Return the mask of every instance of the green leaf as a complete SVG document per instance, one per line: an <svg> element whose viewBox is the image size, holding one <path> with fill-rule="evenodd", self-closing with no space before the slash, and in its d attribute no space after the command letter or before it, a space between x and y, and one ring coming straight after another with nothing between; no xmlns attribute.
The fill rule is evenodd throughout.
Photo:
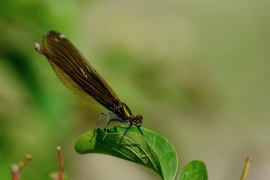
<svg viewBox="0 0 270 180"><path fill-rule="evenodd" d="M104 131L102 129L98 128L94 137L94 131L90 131L82 135L77 141L75 146L76 151L81 154L92 153L98 153L111 155L123 159L128 160L147 167L155 171L161 178L165 180L169 180L173 179L176 173L178 162L176 153L174 149L168 140L154 132L141 127L145 137L143 138L136 127L131 127L127 134L123 138L123 134L127 127L125 126L118 126L113 128L108 129L108 132L106 136Z"/></svg>
<svg viewBox="0 0 270 180"><path fill-rule="evenodd" d="M192 161L185 166L182 171L180 175L179 176L178 180L206 180L208 179L207 170L205 165L202 161L194 160L196 161Z"/></svg>

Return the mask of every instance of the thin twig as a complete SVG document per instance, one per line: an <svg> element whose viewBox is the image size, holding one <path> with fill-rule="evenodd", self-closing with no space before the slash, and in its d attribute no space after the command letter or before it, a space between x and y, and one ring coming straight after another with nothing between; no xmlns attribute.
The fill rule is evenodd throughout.
<svg viewBox="0 0 270 180"><path fill-rule="evenodd" d="M241 178L240 180L246 180L250 167L251 163L251 157L247 157L246 160L244 168L242 173Z"/></svg>
<svg viewBox="0 0 270 180"><path fill-rule="evenodd" d="M64 171L63 164L62 151L60 146L57 147L58 157L58 180L63 180L63 173Z"/></svg>
<svg viewBox="0 0 270 180"><path fill-rule="evenodd" d="M32 158L31 155L26 155L23 160L16 164L11 164L11 170L12 176L12 180L16 180L20 178L20 170L27 165Z"/></svg>

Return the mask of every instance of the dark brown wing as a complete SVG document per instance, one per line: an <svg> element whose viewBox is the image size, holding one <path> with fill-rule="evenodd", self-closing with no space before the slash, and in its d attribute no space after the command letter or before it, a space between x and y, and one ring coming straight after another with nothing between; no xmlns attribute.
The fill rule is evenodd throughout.
<svg viewBox="0 0 270 180"><path fill-rule="evenodd" d="M55 31L50 31L47 35L43 37L43 53L47 58L51 65L53 69L59 78L70 90L83 99L90 100L94 99L106 108L112 112L114 105L119 105L120 101L117 95L93 67L88 63L86 59L68 39L63 35Z"/></svg>

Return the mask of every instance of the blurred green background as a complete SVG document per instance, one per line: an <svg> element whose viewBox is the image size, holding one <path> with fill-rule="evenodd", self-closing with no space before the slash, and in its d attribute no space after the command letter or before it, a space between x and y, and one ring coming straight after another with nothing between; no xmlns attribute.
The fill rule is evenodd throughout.
<svg viewBox="0 0 270 180"><path fill-rule="evenodd" d="M168 138L177 151L179 158L179 169L192 160L199 159L206 163L210 179L239 179L247 156L252 156L252 164L248 179L270 179L270 113L269 109L270 103L270 33L270 1L213 1L153 1L149 0L125 1L48 1L16 1L1 0L0 6L0 179L11 179L9 165L23 159L25 154L32 154L33 160L20 173L26 179L48 179L49 172L57 170L57 159L56 148L59 144L63 148L65 169L71 179L81 180L90 179L100 180L107 179L145 179L150 180L159 179L158 175L148 169L133 163L104 155L80 155L76 153L73 146L77 138L82 134L94 128L99 113L107 110L97 104L87 102L75 96L59 80L44 57L34 50L33 43L41 43L41 38L50 30L57 30L69 38L114 89L122 100L129 105L134 114L142 114L144 118L143 127L153 130Z"/></svg>

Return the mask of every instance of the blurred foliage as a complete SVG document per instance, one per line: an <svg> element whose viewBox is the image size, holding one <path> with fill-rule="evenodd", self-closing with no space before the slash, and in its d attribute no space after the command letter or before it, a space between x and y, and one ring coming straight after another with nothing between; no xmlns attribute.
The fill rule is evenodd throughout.
<svg viewBox="0 0 270 180"><path fill-rule="evenodd" d="M57 78L46 59L37 53L32 46L36 42L40 43L42 37L50 30L57 30L69 38L114 89L122 100L128 104L134 114L142 114L144 118L143 127L154 130L169 139L176 149L179 156L179 166L183 167L189 160L198 159L204 161L211 179L238 179L242 170L242 161L247 155L256 160L249 175L249 179L260 179L270 177L269 140L270 71L269 34L270 29L269 14L270 1L252 1L246 2L224 1L131 1L13 1L1 0L0 5L0 166L0 179L10 179L9 165L25 154L31 154L34 160L21 172L24 179L49 179L48 174L57 169L55 146L62 145L66 171L72 179L104 179L109 176L125 179L157 179L158 177L147 169L139 167L134 164L106 156L92 155L78 155L73 148L76 139L85 132L94 128L98 113L106 110L94 103L85 102L68 91ZM138 176L130 177L131 173Z"/></svg>

